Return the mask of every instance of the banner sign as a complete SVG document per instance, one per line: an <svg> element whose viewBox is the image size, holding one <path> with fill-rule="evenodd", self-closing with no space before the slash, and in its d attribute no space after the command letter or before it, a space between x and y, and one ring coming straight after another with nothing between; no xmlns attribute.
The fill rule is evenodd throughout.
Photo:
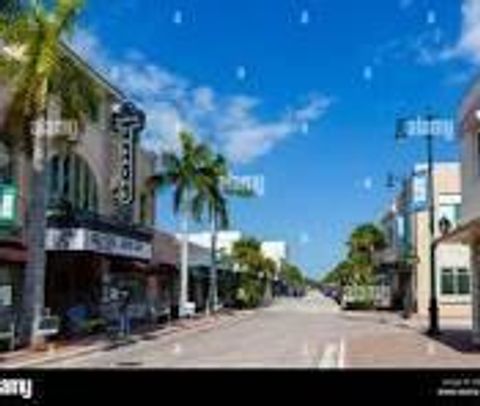
<svg viewBox="0 0 480 406"><path fill-rule="evenodd" d="M47 230L46 249L50 251L83 251L92 252L109 255L133 258L144 260L150 260L152 256L152 245L149 243L126 237L114 234L101 232L82 228L76 229L56 229L50 228Z"/></svg>
<svg viewBox="0 0 480 406"><path fill-rule="evenodd" d="M428 204L428 188L427 173L418 173L413 176L413 188L412 211L421 211L426 209Z"/></svg>

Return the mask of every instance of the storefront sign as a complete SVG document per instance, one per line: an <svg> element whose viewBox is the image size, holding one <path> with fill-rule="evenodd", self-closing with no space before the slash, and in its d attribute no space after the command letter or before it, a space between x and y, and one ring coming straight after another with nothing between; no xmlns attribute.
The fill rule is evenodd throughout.
<svg viewBox="0 0 480 406"><path fill-rule="evenodd" d="M16 217L16 211L17 189L14 185L0 185L0 222L6 223L11 223L15 221Z"/></svg>
<svg viewBox="0 0 480 406"><path fill-rule="evenodd" d="M124 237L119 235L86 229L48 229L47 233L46 244L47 250L54 251L86 251L109 255L133 258L144 260L150 260L152 256L152 244L131 238Z"/></svg>

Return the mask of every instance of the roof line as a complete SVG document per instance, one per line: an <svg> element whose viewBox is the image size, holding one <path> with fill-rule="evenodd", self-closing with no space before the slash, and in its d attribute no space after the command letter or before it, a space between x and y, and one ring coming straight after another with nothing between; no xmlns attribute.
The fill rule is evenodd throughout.
<svg viewBox="0 0 480 406"><path fill-rule="evenodd" d="M73 61L75 63L95 80L105 87L112 95L120 99L127 99L126 95L108 79L83 58L69 45L64 41L60 41L61 48Z"/></svg>

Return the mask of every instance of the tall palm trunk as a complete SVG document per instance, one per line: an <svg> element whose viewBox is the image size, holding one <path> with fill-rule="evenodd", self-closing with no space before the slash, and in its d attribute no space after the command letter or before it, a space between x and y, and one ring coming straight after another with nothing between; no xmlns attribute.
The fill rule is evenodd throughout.
<svg viewBox="0 0 480 406"><path fill-rule="evenodd" d="M215 215L212 215L211 224L211 246L210 257L211 263L210 268L209 289L208 296L207 309L207 313L214 312L216 311L218 304L218 296L217 273L217 263L216 259L217 243L217 224L216 220Z"/></svg>
<svg viewBox="0 0 480 406"><path fill-rule="evenodd" d="M47 226L46 216L47 200L47 190L46 151L47 136L36 133L33 137L33 153L32 168L29 185L29 194L26 233L28 257L24 278L22 324L20 333L22 342L28 345L34 345L39 342L38 331L39 323L43 314L45 297L45 269L46 265L45 238ZM47 117L46 113L42 116Z"/></svg>
<svg viewBox="0 0 480 406"><path fill-rule="evenodd" d="M182 218L181 219L181 263L180 289L179 317L185 317L186 304L188 301L188 286L189 254L189 245L188 222L189 212L187 207L184 207L181 214Z"/></svg>

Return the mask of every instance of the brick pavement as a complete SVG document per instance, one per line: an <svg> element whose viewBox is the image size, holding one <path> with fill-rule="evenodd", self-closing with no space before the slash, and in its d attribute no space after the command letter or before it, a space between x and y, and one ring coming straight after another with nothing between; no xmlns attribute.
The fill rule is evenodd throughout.
<svg viewBox="0 0 480 406"><path fill-rule="evenodd" d="M68 359L89 354L103 349L114 344L103 335L98 335L79 340L64 342L54 342L47 348L43 350L22 349L17 351L2 354L0 357L0 369L14 369L28 367L47 362ZM213 328L248 317L253 312L247 311L222 311L215 315L207 316L199 315L190 319L177 320L154 328L142 327L135 330L132 335L131 340L135 341L148 338L168 337L170 336L175 337L192 332L197 332L207 330Z"/></svg>
<svg viewBox="0 0 480 406"><path fill-rule="evenodd" d="M346 368L480 368L480 348L474 346L471 340L471 330L469 321L460 319L442 319L440 322L442 333L438 338L431 338L425 334L428 321L425 317L414 316L410 319L406 320L395 314L368 312L364 312L357 314L349 313L344 316L363 323L372 323L372 329L367 333L362 333L362 335L349 337L347 341ZM374 328L374 323L381 323L385 328Z"/></svg>

